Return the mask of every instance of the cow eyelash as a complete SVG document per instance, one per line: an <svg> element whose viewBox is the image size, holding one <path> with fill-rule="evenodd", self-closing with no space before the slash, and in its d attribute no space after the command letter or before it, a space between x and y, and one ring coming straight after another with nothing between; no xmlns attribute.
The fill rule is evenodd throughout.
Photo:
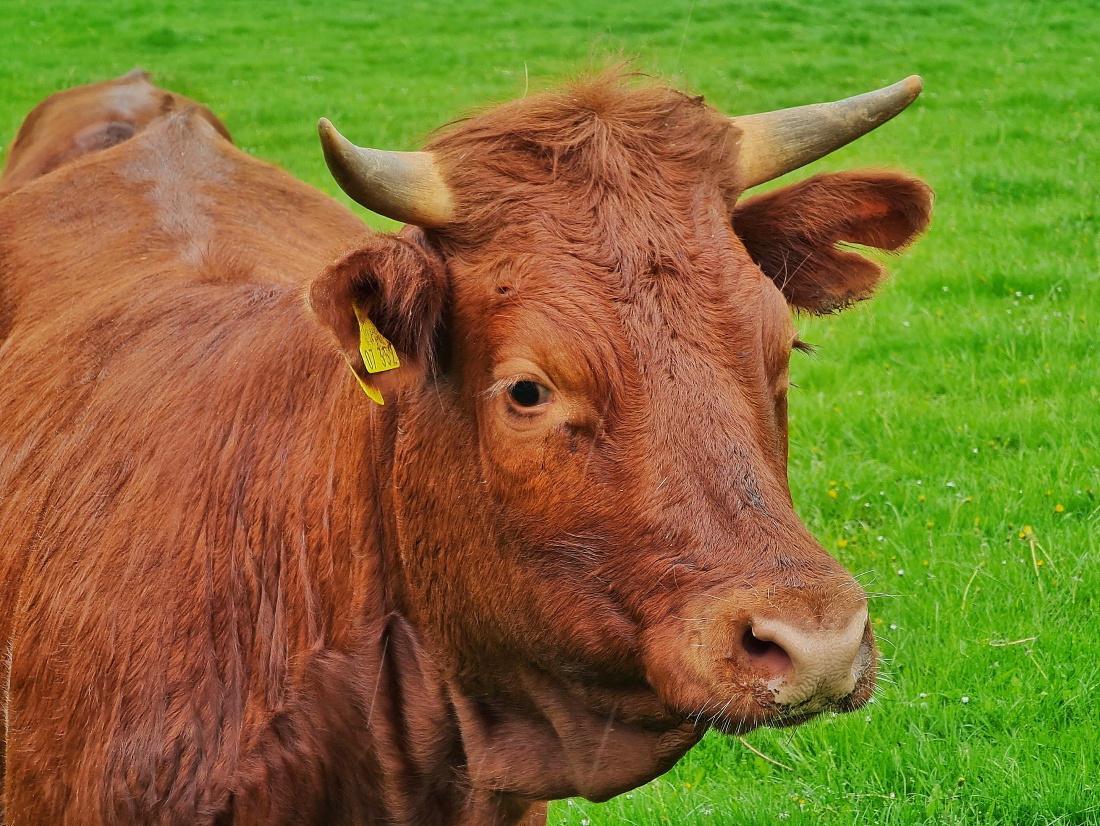
<svg viewBox="0 0 1100 826"><path fill-rule="evenodd" d="M508 392L515 383L522 379L510 378L505 378L495 382L480 394L488 399L492 399L503 394Z"/></svg>

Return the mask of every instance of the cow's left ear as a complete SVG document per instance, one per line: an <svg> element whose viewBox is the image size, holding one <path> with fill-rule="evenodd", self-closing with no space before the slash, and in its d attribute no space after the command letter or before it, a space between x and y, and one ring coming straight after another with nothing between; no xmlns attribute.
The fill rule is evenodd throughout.
<svg viewBox="0 0 1100 826"><path fill-rule="evenodd" d="M441 320L446 297L446 272L443 260L430 249L419 229L407 226L401 233L370 235L357 247L343 255L309 285L309 305L320 321L332 330L347 362L369 396L379 403L413 381L417 381L432 364L434 335Z"/></svg>
<svg viewBox="0 0 1100 826"><path fill-rule="evenodd" d="M926 228L931 216L933 197L931 189L918 179L886 171L862 170L821 175L747 199L734 207L732 225L756 264L777 284L791 306L816 314L834 312L870 295L885 275L883 266L856 253L838 248L837 243L851 243L893 252L904 248Z"/></svg>

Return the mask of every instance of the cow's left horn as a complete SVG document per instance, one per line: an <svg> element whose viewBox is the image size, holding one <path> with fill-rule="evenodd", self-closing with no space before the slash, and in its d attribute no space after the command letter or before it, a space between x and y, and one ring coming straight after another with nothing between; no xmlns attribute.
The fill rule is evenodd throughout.
<svg viewBox="0 0 1100 826"><path fill-rule="evenodd" d="M741 188L746 189L776 178L822 157L857 139L900 113L918 96L922 88L922 78L914 75L885 88L835 102L809 105L759 114L730 118L731 122L741 131L737 164Z"/></svg>
<svg viewBox="0 0 1100 826"><path fill-rule="evenodd" d="M328 168L339 186L355 201L370 210L398 221L423 227L439 227L450 223L454 216L453 200L449 189L438 169L431 153L382 151L357 146L343 137L327 119L321 118L318 125L319 134Z"/></svg>

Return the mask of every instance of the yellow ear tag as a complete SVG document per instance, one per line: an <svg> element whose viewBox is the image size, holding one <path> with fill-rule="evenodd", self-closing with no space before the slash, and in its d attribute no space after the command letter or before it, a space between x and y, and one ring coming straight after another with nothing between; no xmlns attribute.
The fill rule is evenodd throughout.
<svg viewBox="0 0 1100 826"><path fill-rule="evenodd" d="M373 401L380 405L384 405L384 401L380 392L363 381L363 380L353 368L353 373L366 395Z"/></svg>
<svg viewBox="0 0 1100 826"><path fill-rule="evenodd" d="M361 311L359 307L352 305L360 327L360 353L367 371L372 374L383 372L398 368L400 364L395 348L379 331L366 314ZM380 405L384 404L383 398L380 392L369 385L356 373L356 377L367 396Z"/></svg>

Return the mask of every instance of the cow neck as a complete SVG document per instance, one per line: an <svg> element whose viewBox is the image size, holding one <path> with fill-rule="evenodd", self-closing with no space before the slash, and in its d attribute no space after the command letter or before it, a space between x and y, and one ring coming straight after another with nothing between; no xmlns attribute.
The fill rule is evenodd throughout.
<svg viewBox="0 0 1100 826"><path fill-rule="evenodd" d="M377 804L387 823L404 824L468 822L459 815L468 804L466 788L450 789L459 739L434 656L425 648L423 638L402 610L404 599L393 502L394 447L400 423L401 400L380 407L365 398L344 368L338 372L340 407L335 416L342 423L340 438L355 449L344 452L348 463L343 474L352 481L349 490L350 503L361 505L361 541L357 553L364 567L361 598L356 604L362 631L355 649L357 705L364 734L359 745L369 756L367 763L381 776ZM492 822L482 818L468 821L474 823Z"/></svg>
<svg viewBox="0 0 1100 826"><path fill-rule="evenodd" d="M387 615L399 611L404 601L404 595L396 591L404 580L400 560L398 530L395 512L394 487L395 447L398 435L400 412L400 399L395 404L385 407L373 407L367 427L369 432L365 443L372 446L374 452L365 459L371 469L373 489L372 497L377 503L377 515L372 526L381 569L378 584L381 590L383 610Z"/></svg>
<svg viewBox="0 0 1100 826"><path fill-rule="evenodd" d="M449 761L457 756L469 780L462 824L516 823L531 802L575 796L601 800L639 786L665 772L699 740L706 729L670 716L651 690L631 691L589 689L523 664L506 665L490 684L473 686L457 675L450 657L435 649L436 643L405 608L409 595L404 592L406 577L400 546L410 525L398 523L399 496L395 489L396 447L402 440L402 415L404 399L372 413L370 442L385 451L372 460L376 468L381 520L379 532L387 610L402 621L389 620L387 639L396 628L416 639L399 647L410 660L402 669L401 692L409 692L411 678L420 697L444 696L446 723L437 725L437 734L451 738ZM415 715L419 727L438 711L433 704L403 703L406 720ZM430 463L432 456L418 453L420 460Z"/></svg>

